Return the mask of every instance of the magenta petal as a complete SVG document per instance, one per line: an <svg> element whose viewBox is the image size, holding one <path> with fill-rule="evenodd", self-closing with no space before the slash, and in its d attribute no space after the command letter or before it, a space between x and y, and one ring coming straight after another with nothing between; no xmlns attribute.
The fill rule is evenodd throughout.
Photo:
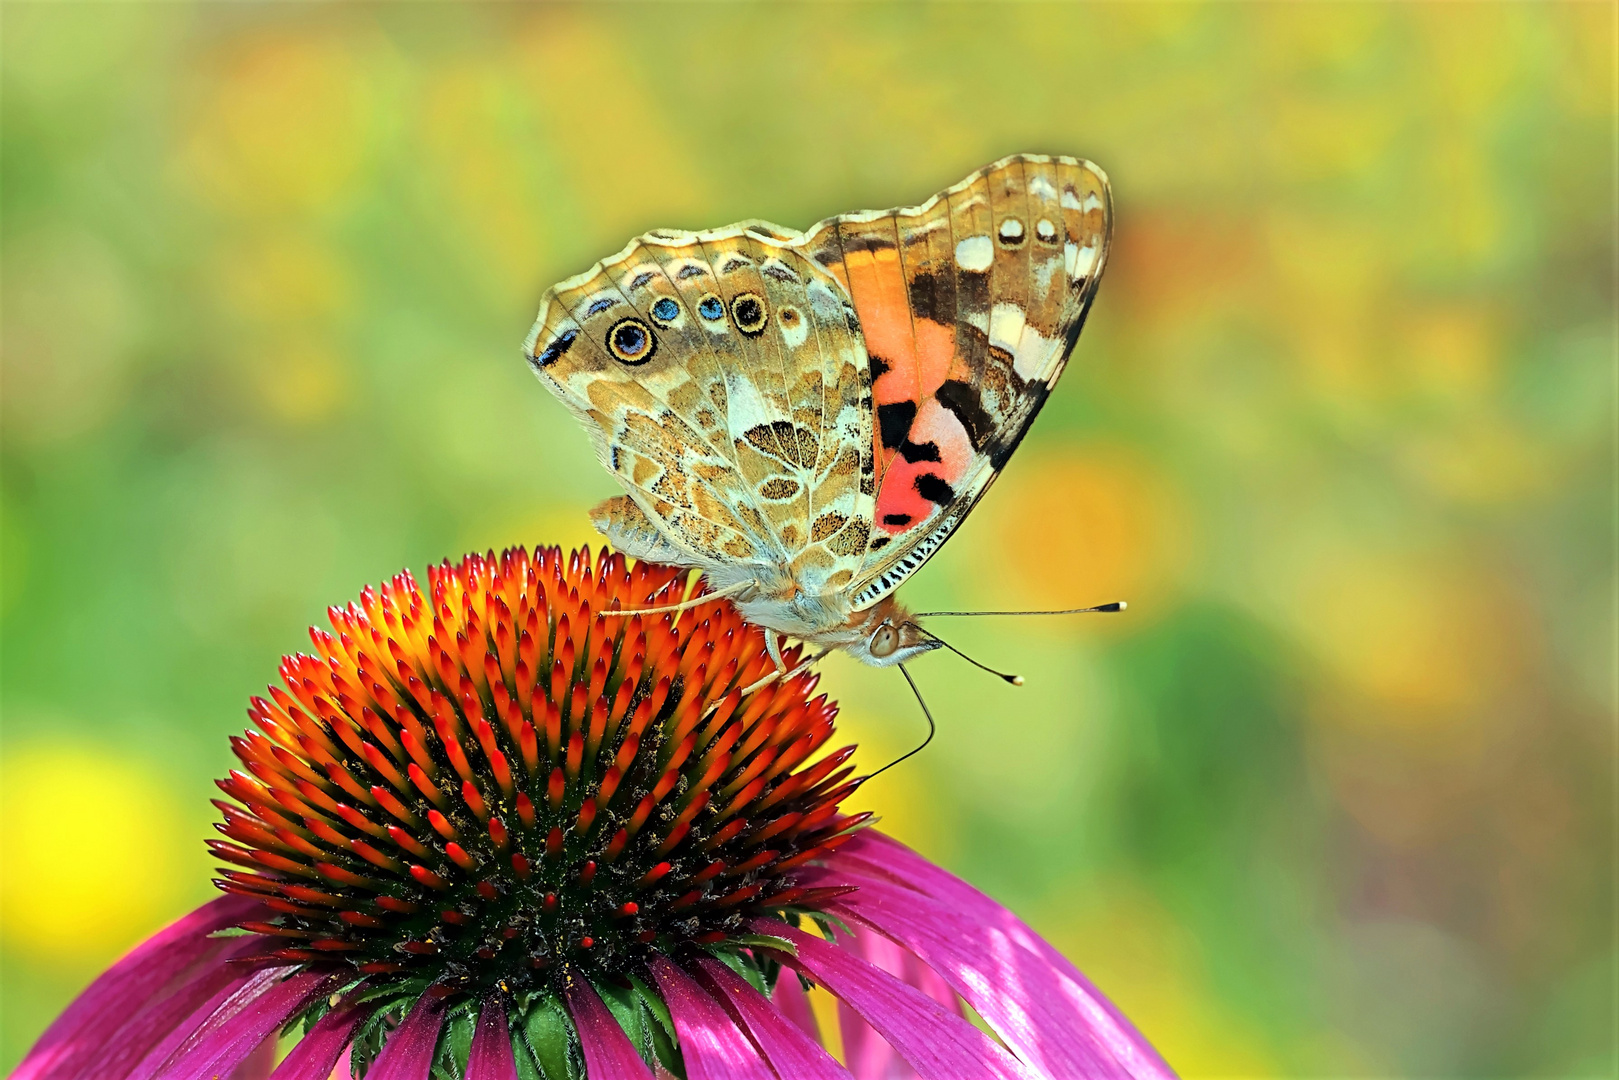
<svg viewBox="0 0 1619 1080"><path fill-rule="evenodd" d="M833 909L862 920L910 949L945 977L1020 1058L1052 1076L1085 1075L1140 1078L1174 1076L1172 1071L1128 1021L1059 953L1011 913L970 886L893 841L868 831L834 856L824 874L827 881L860 884L860 891L839 898Z"/></svg>
<svg viewBox="0 0 1619 1080"><path fill-rule="evenodd" d="M837 946L773 920L754 920L756 931L788 939L797 946L797 955L783 961L802 971L844 1001L893 1046L923 1080L1022 1080L1037 1076L982 1032L910 985Z"/></svg>
<svg viewBox="0 0 1619 1080"><path fill-rule="evenodd" d="M641 1058L623 1030L586 980L572 979L567 989L566 996L585 1059L588 1080L653 1080L653 1074Z"/></svg>
<svg viewBox="0 0 1619 1080"><path fill-rule="evenodd" d="M483 1003L471 1046L466 1076L466 1080L517 1080L516 1066L505 1007L491 997Z"/></svg>
<svg viewBox="0 0 1619 1080"><path fill-rule="evenodd" d="M278 1039L273 1036L262 1041L229 1075L229 1080L268 1080L275 1067Z"/></svg>
<svg viewBox="0 0 1619 1080"><path fill-rule="evenodd" d="M228 1073L318 994L335 987L339 977L320 972L304 972L287 977L285 969L269 968L255 972L241 988L225 1002L182 1044L161 1070L164 1080L208 1080Z"/></svg>
<svg viewBox="0 0 1619 1080"><path fill-rule="evenodd" d="M85 1052L93 1053L107 1048L107 1023L121 1024L126 1020L133 1003L149 1001L199 960L222 951L231 943L207 936L252 916L261 906L255 901L229 895L215 900L174 922L134 948L99 977L50 1025L11 1075L11 1080L44 1080L69 1077L78 1071ZM62 1059L73 1054L80 1060L70 1065Z"/></svg>
<svg viewBox="0 0 1619 1080"><path fill-rule="evenodd" d="M45 1074L45 1080L67 1080L74 1077L95 1080L124 1077L161 1043L167 1047L153 1061L158 1064L190 1033L186 1023L206 1003L214 1000L214 1007L231 995L246 979L248 973L227 962L248 947L240 940L214 939L217 947L155 993L129 1006L120 1016L107 1016L100 1028L83 1033L68 1053L61 1055ZM199 1024L211 1009L195 1017Z"/></svg>
<svg viewBox="0 0 1619 1080"><path fill-rule="evenodd" d="M842 947L924 993L956 1015L962 1014L955 994L939 976L909 952L882 935L860 926L853 938L839 941ZM899 1056L896 1050L856 1013L847 1002L840 1000L838 1006L840 1029L843 1041L844 1059L850 1071L861 1080L909 1080L917 1075Z"/></svg>
<svg viewBox="0 0 1619 1080"><path fill-rule="evenodd" d="M449 999L424 993L401 1025L392 1032L367 1074L367 1080L428 1080L442 1026L442 1019Z"/></svg>
<svg viewBox="0 0 1619 1080"><path fill-rule="evenodd" d="M752 986L724 964L715 959L703 958L696 962L707 989L727 1006L732 1018L758 1048L777 1075L794 1080L851 1080L850 1073L837 1063L818 1042L811 1039ZM803 996L794 973L784 971L781 976Z"/></svg>
<svg viewBox="0 0 1619 1080"><path fill-rule="evenodd" d="M314 1026L293 1048L272 1075L272 1080L327 1080L352 1039L356 1030L368 1013L361 1006L336 1009L327 1013Z"/></svg>
<svg viewBox="0 0 1619 1080"><path fill-rule="evenodd" d="M759 1050L737 1026L722 1006L689 976L664 957L657 957L650 967L675 1026L689 1080L776 1080L774 1072L759 1055Z"/></svg>
<svg viewBox="0 0 1619 1080"><path fill-rule="evenodd" d="M802 1031L813 1041L819 1044L821 1040L819 1026L808 998L797 977L792 972L785 972L773 989L771 1001L778 1011Z"/></svg>

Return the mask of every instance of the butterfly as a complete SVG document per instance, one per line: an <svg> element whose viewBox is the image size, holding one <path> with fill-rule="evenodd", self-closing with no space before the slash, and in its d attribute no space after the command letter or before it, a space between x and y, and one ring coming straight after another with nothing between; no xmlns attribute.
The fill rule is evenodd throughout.
<svg viewBox="0 0 1619 1080"><path fill-rule="evenodd" d="M777 633L883 667L939 646L892 594L949 539L998 476L1048 398L1076 343L1106 264L1111 230L1110 184L1100 168L1077 158L1023 154L996 161L915 207L834 216L801 233L756 219L701 233L657 229L547 292L523 351L536 376L585 426L600 460L625 489L591 511L594 525L625 555L702 571L714 595L729 595L744 618L764 628L771 655L782 670Z"/></svg>

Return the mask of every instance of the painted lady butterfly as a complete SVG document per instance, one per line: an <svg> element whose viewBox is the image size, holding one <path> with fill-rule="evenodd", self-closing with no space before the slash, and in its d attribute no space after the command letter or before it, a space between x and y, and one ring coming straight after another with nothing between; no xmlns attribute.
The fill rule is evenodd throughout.
<svg viewBox="0 0 1619 1080"><path fill-rule="evenodd" d="M758 220L706 232L654 231L547 293L524 350L537 376L584 424L602 461L627 491L591 512L597 528L625 554L698 570L754 624L827 649L841 648L869 665L891 665L939 645L891 596L942 545L990 487L1043 405L1077 340L1104 268L1111 226L1109 186L1101 169L1074 158L1019 154L988 166L917 207L834 216L802 234ZM766 634L779 668L776 634Z"/></svg>

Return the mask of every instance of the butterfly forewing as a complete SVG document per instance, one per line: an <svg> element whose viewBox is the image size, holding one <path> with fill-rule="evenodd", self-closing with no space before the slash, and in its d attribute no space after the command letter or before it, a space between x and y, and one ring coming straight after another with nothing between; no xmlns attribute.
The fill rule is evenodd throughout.
<svg viewBox="0 0 1619 1080"><path fill-rule="evenodd" d="M952 312L939 310L938 260L929 260L935 282L918 281L925 273L918 244L901 242L900 254L918 256L896 261L913 330L908 346L894 350L916 358L915 379L886 381L874 360L874 387L880 439L892 453L878 489L871 549L852 587L856 610L875 603L918 569L948 537L992 483L1040 409L1073 346L1105 258L1109 222L1105 176L1087 162L1025 154L996 163L919 207L889 213L899 238L921 227L949 228ZM855 289L851 272L851 290L863 327L875 316L894 326L892 311L870 316L861 299L883 304L894 289ZM945 327L954 344L948 363L933 363L928 337ZM862 231L875 234L882 227L868 214L850 216ZM881 430L885 407L891 423Z"/></svg>

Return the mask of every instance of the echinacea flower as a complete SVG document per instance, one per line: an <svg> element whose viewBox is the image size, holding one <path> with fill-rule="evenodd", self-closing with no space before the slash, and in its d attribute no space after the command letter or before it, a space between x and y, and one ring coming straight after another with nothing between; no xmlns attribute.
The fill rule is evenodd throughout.
<svg viewBox="0 0 1619 1080"><path fill-rule="evenodd" d="M611 614L679 602L686 575L655 565L549 549L469 558L430 569L425 591L406 573L330 615L332 631L311 630L317 655L285 658L279 686L251 703L252 730L232 742L243 767L220 782L225 893L144 942L95 981L44 1034L13 1075L16 1080L322 1080L331 1075L387 1080L831 1080L1169 1077L1169 1068L1073 966L1008 911L839 807L860 782L847 763L853 747L826 753L837 711L788 651L789 675L775 680L761 633L721 600L670 613ZM837 997L845 1067L825 1050L805 992L817 985Z"/></svg>

